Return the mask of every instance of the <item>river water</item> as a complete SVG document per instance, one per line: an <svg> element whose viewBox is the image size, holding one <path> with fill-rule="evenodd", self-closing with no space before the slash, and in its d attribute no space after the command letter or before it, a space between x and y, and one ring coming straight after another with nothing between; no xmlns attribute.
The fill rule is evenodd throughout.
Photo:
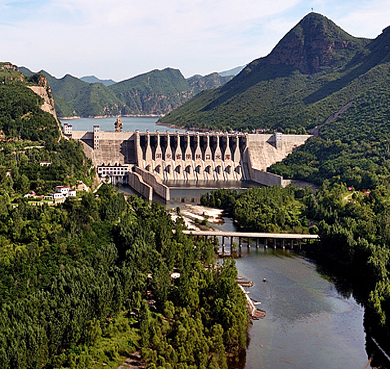
<svg viewBox="0 0 390 369"><path fill-rule="evenodd" d="M265 249L261 244L259 249L242 247L241 257L235 259L239 275L254 282L254 286L246 289L252 299L262 303L257 307L266 311L266 318L252 321L249 331L250 342L246 355L246 363L240 363L242 369L274 369L297 368L304 369L371 368L366 351L366 336L363 325L364 308L355 300L350 291L339 291L329 277L319 273L316 264L288 249L284 250L271 248ZM216 227L228 231L236 230L231 219L224 219L225 223ZM268 282L262 282L264 277Z"/></svg>
<svg viewBox="0 0 390 369"><path fill-rule="evenodd" d="M247 352L245 369L266 368L272 369L285 368L314 368L318 369L337 368L369 368L369 360L365 348L365 334L363 326L364 309L355 300L352 296L342 296L331 282L317 272L315 264L289 251L267 249L260 249L249 252L243 251L241 258L237 259L237 267L240 275L254 281L254 286L248 289L252 298L263 303L259 307L267 312L263 320L254 321L250 329L250 344ZM267 278L267 282L263 282L263 278Z"/></svg>

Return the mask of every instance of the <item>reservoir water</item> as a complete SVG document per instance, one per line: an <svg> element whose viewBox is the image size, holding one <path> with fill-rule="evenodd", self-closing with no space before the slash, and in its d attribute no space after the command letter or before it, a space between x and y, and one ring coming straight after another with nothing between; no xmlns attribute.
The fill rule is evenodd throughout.
<svg viewBox="0 0 390 369"><path fill-rule="evenodd" d="M147 129L151 132L155 132L157 129L161 132L169 131L174 132L177 130L182 133L184 130L175 129L164 126L158 125L156 123L159 117L120 117L123 124L122 131L128 131L133 132L138 129L141 132L146 132ZM101 131L114 131L115 129L114 124L117 118L113 117L106 118L88 118L66 119L61 119L62 124L66 123L72 125L74 131L92 131L94 125L99 125Z"/></svg>

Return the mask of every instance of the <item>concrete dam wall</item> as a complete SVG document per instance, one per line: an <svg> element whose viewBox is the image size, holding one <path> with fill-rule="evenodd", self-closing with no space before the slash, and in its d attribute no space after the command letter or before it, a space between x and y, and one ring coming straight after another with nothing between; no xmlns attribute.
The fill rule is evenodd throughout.
<svg viewBox="0 0 390 369"><path fill-rule="evenodd" d="M101 132L98 126L94 126L93 132L72 131L72 138L82 142L86 154L92 161L95 167L113 167L130 166L136 175L131 175L132 179L129 183L138 183L144 194L146 185L165 198L169 200L169 188L164 185L164 181L232 181L249 180L266 185L279 185L284 186L290 183L279 176L265 171L271 165L282 160L297 147L305 143L310 135L284 135L280 133L268 134L193 133L127 132ZM152 196L147 190L147 197Z"/></svg>

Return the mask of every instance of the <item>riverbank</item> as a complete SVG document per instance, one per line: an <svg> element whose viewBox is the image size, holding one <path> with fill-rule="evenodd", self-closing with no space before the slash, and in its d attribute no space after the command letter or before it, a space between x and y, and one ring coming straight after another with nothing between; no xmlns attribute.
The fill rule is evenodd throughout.
<svg viewBox="0 0 390 369"><path fill-rule="evenodd" d="M171 216L174 221L179 217L181 217L188 228L194 230L210 230L214 229L216 233L219 231L211 226L223 223L222 215L224 210L212 208L200 205L186 204L180 204L180 206L170 209L169 212Z"/></svg>

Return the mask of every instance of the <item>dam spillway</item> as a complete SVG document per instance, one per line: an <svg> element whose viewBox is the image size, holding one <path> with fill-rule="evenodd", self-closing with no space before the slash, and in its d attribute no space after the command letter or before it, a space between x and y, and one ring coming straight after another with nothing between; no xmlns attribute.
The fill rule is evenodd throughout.
<svg viewBox="0 0 390 369"><path fill-rule="evenodd" d="M97 168L100 177L109 176L120 178L121 173L127 173L125 182L146 197L151 198L153 191L165 199L169 201L169 189L163 182L181 181L188 182L238 181L247 180L266 185L279 185L284 186L289 183L280 176L266 172L267 168L274 163L280 161L308 139L310 135L254 134L209 132L205 133L201 132L110 132L100 131L98 126L94 126L93 131L68 131L69 135L74 139L82 142L86 154L92 161L93 165ZM126 171L118 170L122 167L128 167Z"/></svg>

